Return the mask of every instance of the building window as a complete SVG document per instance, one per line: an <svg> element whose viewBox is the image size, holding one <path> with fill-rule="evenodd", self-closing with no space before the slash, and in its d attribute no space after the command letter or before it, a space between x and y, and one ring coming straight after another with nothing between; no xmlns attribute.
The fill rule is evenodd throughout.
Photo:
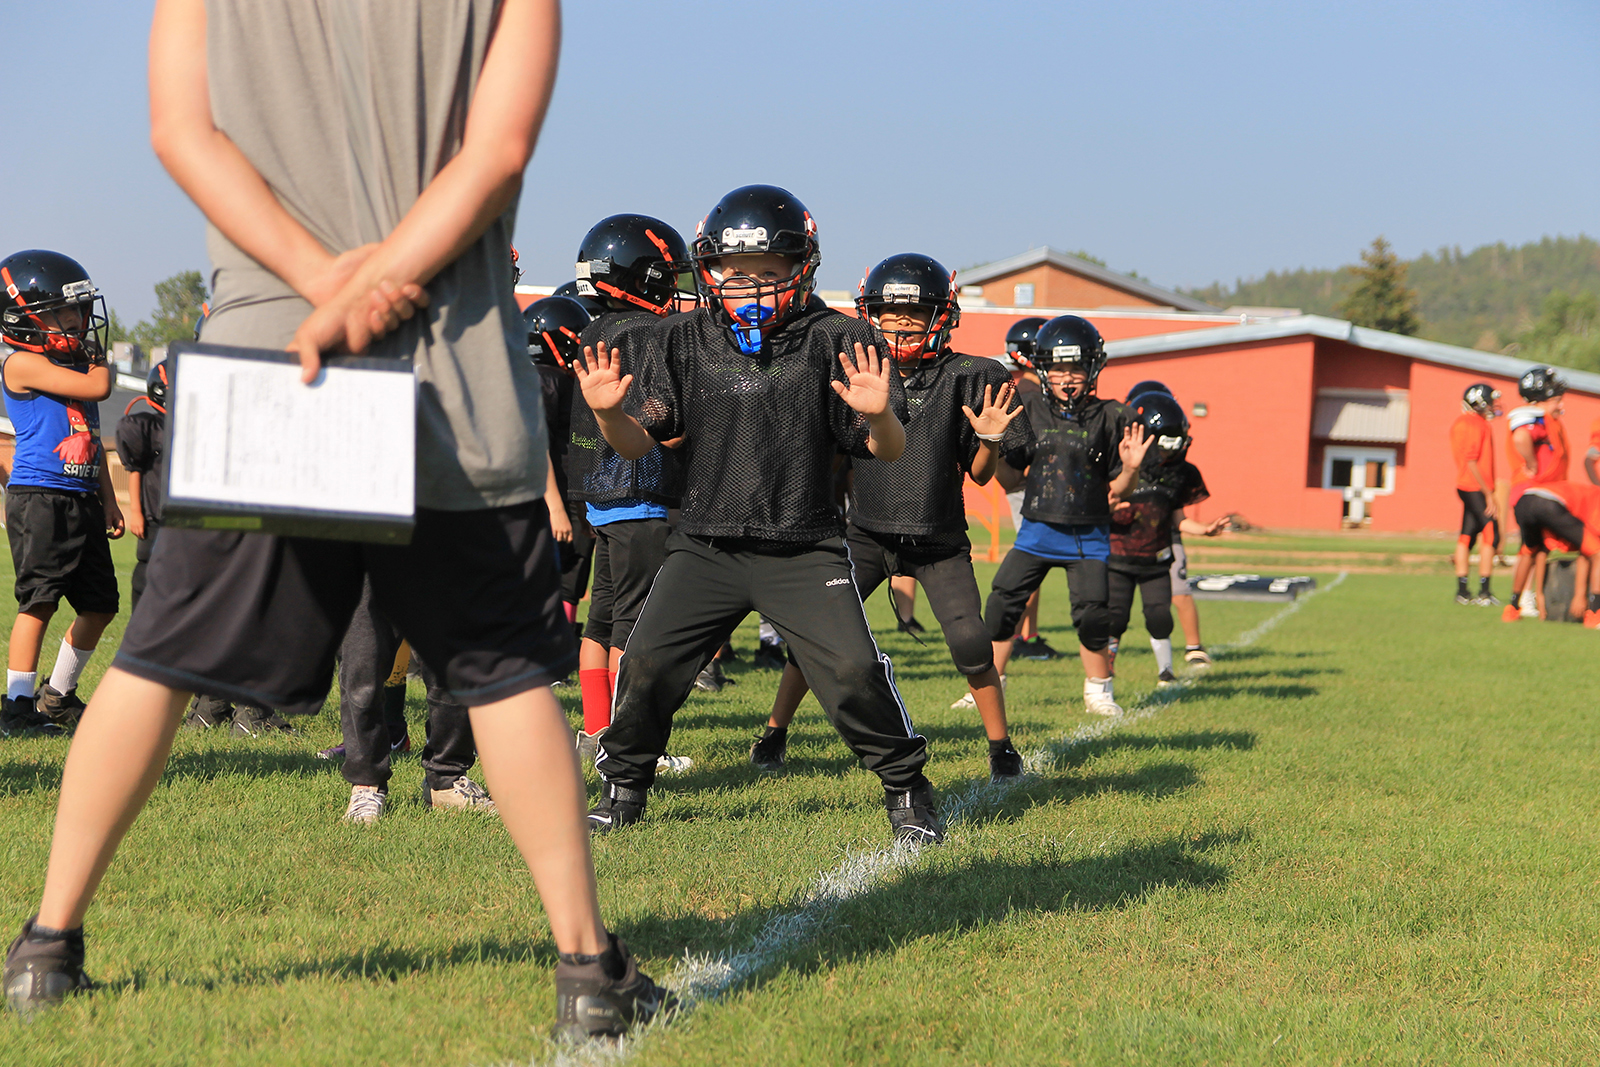
<svg viewBox="0 0 1600 1067"><path fill-rule="evenodd" d="M1377 496L1394 493L1396 453L1394 449L1366 447L1346 447L1329 445L1324 448L1322 485L1324 489L1341 492L1343 499L1342 517L1346 526L1362 526L1371 524L1371 504Z"/></svg>
<svg viewBox="0 0 1600 1067"><path fill-rule="evenodd" d="M1015 284L1013 306L1022 307L1030 307L1034 305L1035 293L1035 287L1033 283Z"/></svg>

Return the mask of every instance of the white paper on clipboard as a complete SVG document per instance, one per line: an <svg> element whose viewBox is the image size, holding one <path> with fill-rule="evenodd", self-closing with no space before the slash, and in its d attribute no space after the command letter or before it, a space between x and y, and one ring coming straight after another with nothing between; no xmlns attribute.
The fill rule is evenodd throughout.
<svg viewBox="0 0 1600 1067"><path fill-rule="evenodd" d="M174 386L172 452L168 455L170 495L248 507L287 508L411 519L415 505L415 379L411 373L326 367L315 385L302 384L299 363L239 359L186 351Z"/></svg>

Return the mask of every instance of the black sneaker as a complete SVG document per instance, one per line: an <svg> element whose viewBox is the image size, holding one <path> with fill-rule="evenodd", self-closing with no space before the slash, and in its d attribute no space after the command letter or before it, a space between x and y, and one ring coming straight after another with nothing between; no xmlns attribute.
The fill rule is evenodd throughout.
<svg viewBox="0 0 1600 1067"><path fill-rule="evenodd" d="M989 758L991 782L998 782L1004 779L1014 779L1022 776L1024 772L1022 757L1008 738L1003 748L996 750L991 743Z"/></svg>
<svg viewBox="0 0 1600 1067"><path fill-rule="evenodd" d="M8 1004L12 1010L24 1015L57 1006L67 995L93 989L94 984L83 971L85 953L82 927L66 932L66 937L55 940L33 940L34 918L23 923L22 931L10 946L4 966L4 984Z"/></svg>
<svg viewBox="0 0 1600 1067"><path fill-rule="evenodd" d="M183 725L186 729L203 730L225 725L231 722L234 712L234 707L231 703L216 697L196 695L192 700L185 717Z"/></svg>
<svg viewBox="0 0 1600 1067"><path fill-rule="evenodd" d="M908 620L901 621L900 627L903 631L909 634L920 636L926 634L926 629L922 623L913 616Z"/></svg>
<svg viewBox="0 0 1600 1067"><path fill-rule="evenodd" d="M610 945L605 952L597 956L560 955L556 971L557 1021L551 1033L555 1038L578 1042L599 1038L618 1038L634 1027L675 1010L678 1003L673 995L641 972L624 942L614 934L608 934Z"/></svg>
<svg viewBox="0 0 1600 1067"><path fill-rule="evenodd" d="M257 738L276 733L292 735L296 732L290 723L271 709L249 704L239 704L233 709L231 733L235 736Z"/></svg>
<svg viewBox="0 0 1600 1067"><path fill-rule="evenodd" d="M1164 669L1159 673L1157 682L1158 688L1166 688L1177 683L1177 678L1171 669Z"/></svg>
<svg viewBox="0 0 1600 1067"><path fill-rule="evenodd" d="M779 773L785 769L787 728L775 728L768 725L762 735L755 740L751 747L749 757L751 763L761 770L770 773Z"/></svg>
<svg viewBox="0 0 1600 1067"><path fill-rule="evenodd" d="M1455 603L1459 605L1469 605L1473 604L1473 598L1469 595L1459 591L1455 596Z"/></svg>
<svg viewBox="0 0 1600 1067"><path fill-rule="evenodd" d="M780 644L768 642L762 642L752 658L752 666L758 669L783 671L786 667L787 659L783 648Z"/></svg>
<svg viewBox="0 0 1600 1067"><path fill-rule="evenodd" d="M608 783L603 786L601 801L589 811L587 817L591 831L597 833L606 833L639 822L643 817L647 800L647 792Z"/></svg>
<svg viewBox="0 0 1600 1067"><path fill-rule="evenodd" d="M720 660L713 658L695 679L694 686L699 691L712 693L719 692L727 686L737 684L731 679L727 678L723 671Z"/></svg>
<svg viewBox="0 0 1600 1067"><path fill-rule="evenodd" d="M58 726L69 731L75 729L87 705L78 697L76 686L63 695L46 683L35 696L36 709L43 715Z"/></svg>
<svg viewBox="0 0 1600 1067"><path fill-rule="evenodd" d="M1197 669L1204 669L1212 666L1212 659L1202 646L1197 645L1185 647L1184 660L1186 664Z"/></svg>
<svg viewBox="0 0 1600 1067"><path fill-rule="evenodd" d="M717 654L717 658L721 660L725 663L734 663L739 661L739 657L737 652L730 640L724 642Z"/></svg>
<svg viewBox="0 0 1600 1067"><path fill-rule="evenodd" d="M1046 661L1058 658L1059 654L1041 635L1037 635L1032 640L1024 641L1013 639L1013 656L1025 659L1039 661Z"/></svg>
<svg viewBox="0 0 1600 1067"><path fill-rule="evenodd" d="M0 702L0 733L7 737L32 736L61 736L66 732L38 710L33 697L4 698Z"/></svg>
<svg viewBox="0 0 1600 1067"><path fill-rule="evenodd" d="M943 843L942 825L932 795L931 786L925 785L906 791L885 791L885 802L895 841L915 847Z"/></svg>

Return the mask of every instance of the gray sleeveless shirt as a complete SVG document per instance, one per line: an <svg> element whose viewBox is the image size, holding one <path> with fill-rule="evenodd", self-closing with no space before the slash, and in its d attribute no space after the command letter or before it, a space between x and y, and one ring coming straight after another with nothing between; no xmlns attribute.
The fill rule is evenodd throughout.
<svg viewBox="0 0 1600 1067"><path fill-rule="evenodd" d="M429 182L460 148L467 113L497 16L498 0L207 0L207 61L213 121L242 151L289 213L333 254L382 239L395 228ZM547 458L538 370L523 356L525 333L513 289L509 255L515 204L427 285L432 304L372 347L369 354L413 359L420 387L417 432L417 502L428 509L466 510L520 503L543 496ZM284 348L312 307L211 225L207 247L213 264L211 314L202 331L206 342L269 348Z"/></svg>

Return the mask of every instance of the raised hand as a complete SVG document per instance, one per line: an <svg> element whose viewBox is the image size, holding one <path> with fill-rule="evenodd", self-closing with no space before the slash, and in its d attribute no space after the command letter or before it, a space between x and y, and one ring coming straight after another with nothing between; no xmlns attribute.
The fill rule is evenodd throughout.
<svg viewBox="0 0 1600 1067"><path fill-rule="evenodd" d="M1154 438L1146 437L1143 423L1134 423L1125 429L1118 447L1119 455L1124 469L1137 469L1141 464Z"/></svg>
<svg viewBox="0 0 1600 1067"><path fill-rule="evenodd" d="M584 346L584 360L574 362L572 367L587 404L597 414L619 409L633 380L633 374L622 375L620 354L599 342L592 347Z"/></svg>
<svg viewBox="0 0 1600 1067"><path fill-rule="evenodd" d="M889 374L895 373L889 360L880 360L875 345L864 348L858 341L854 346L854 360L845 352L839 353L839 360L849 386L836 380L830 382L833 389L853 410L870 418L883 413L888 409L890 386Z"/></svg>
<svg viewBox="0 0 1600 1067"><path fill-rule="evenodd" d="M1014 408L1009 407L1015 396L1015 387L1010 381L1001 385L997 394L991 395L994 386L985 386L982 409L975 413L971 407L963 405L962 409L977 434L988 437L993 437L1003 434L1012 422L1022 411L1020 405Z"/></svg>

